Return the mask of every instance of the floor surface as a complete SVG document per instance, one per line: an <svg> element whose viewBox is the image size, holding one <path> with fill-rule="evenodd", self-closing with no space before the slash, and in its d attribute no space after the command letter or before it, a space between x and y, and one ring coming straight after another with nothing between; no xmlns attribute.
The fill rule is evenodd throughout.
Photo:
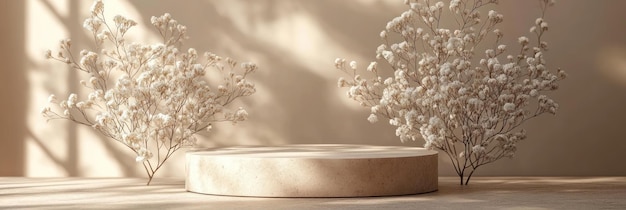
<svg viewBox="0 0 626 210"><path fill-rule="evenodd" d="M353 198L271 198L237 197L207 195L185 192L183 179L154 179L151 186L145 186L145 179L133 178L34 178L0 177L0 209L626 209L626 177L491 177L474 177L469 186L460 186L456 177L439 177L439 190L432 193L402 196Z"/></svg>

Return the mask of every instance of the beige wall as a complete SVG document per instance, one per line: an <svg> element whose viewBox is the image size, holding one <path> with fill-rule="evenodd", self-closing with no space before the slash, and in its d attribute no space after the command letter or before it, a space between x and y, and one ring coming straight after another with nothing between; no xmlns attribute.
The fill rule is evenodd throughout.
<svg viewBox="0 0 626 210"><path fill-rule="evenodd" d="M364 63L373 59L375 47L380 43L377 35L387 21L403 10L402 0L245 0L191 0L187 1L159 0L110 1L105 1L106 11L110 15L120 13L135 19L142 25L148 24L150 16L168 12L189 28L191 38L187 46L258 63L261 68L252 79L257 82L258 93L240 103L251 113L250 120L233 127L229 124L220 124L200 142L205 147L250 144L268 145L294 143L353 143L383 145L404 145L395 137L393 128L385 123L371 124L366 121L367 111L345 97L345 90L336 88L336 78L342 75L333 68L334 57L343 57ZM600 1L568 0L559 2L547 16L551 27L548 37L552 49L547 56L549 64L566 69L571 77L562 83L562 89L554 95L562 107L557 116L542 116L525 124L530 138L521 143L515 160L505 159L480 169L479 175L551 175L574 176L599 175L626 175L626 167L624 163L626 111L626 12L626 1L612 0ZM59 64L44 60L41 52L47 49L56 49L56 41L70 36L79 48L91 46L81 25L91 5L91 1L47 0L8 1L0 1L0 23L4 28L0 42L2 49L2 72L0 85L0 129L2 136L0 151L0 176L143 176L142 168L134 162L134 157L116 143L95 134L90 129L58 121L47 123L38 113L50 92L62 97L78 90L77 80L82 77ZM526 32L538 12L534 1L501 1L501 12L505 14L505 36L511 39ZM184 171L184 152L180 151L158 175L182 177ZM142 26L134 30L135 39L154 40L154 35ZM440 169L441 175L454 175L452 168L442 157ZM403 144L420 147L422 141Z"/></svg>

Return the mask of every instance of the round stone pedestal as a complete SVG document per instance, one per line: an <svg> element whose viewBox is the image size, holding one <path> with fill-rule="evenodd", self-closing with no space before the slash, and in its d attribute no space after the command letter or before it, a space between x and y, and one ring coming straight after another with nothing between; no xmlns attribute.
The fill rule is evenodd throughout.
<svg viewBox="0 0 626 210"><path fill-rule="evenodd" d="M247 146L190 151L186 155L186 190L193 192L207 194L237 196L273 197L350 197L404 195L437 191L438 184L437 152L415 147L348 145L324 145Z"/></svg>

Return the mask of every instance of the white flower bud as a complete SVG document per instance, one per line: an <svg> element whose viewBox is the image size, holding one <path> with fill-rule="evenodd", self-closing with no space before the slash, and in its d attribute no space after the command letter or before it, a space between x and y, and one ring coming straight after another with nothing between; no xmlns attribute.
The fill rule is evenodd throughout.
<svg viewBox="0 0 626 210"><path fill-rule="evenodd" d="M340 77L338 80L337 86L341 88L342 87L346 87L347 85L347 81L344 79L346 78Z"/></svg>
<svg viewBox="0 0 626 210"><path fill-rule="evenodd" d="M356 70L357 69L357 65L356 61L351 61L349 64L351 69L354 70Z"/></svg>
<svg viewBox="0 0 626 210"><path fill-rule="evenodd" d="M335 67L338 69L344 69L345 61L345 59L340 58L336 58L335 61Z"/></svg>
<svg viewBox="0 0 626 210"><path fill-rule="evenodd" d="M377 67L377 62L371 62L367 68L367 71L376 71Z"/></svg>
<svg viewBox="0 0 626 210"><path fill-rule="evenodd" d="M504 52L506 49L506 45L499 45L497 48L499 52Z"/></svg>
<svg viewBox="0 0 626 210"><path fill-rule="evenodd" d="M484 154L485 152L485 148L481 145L474 145L476 146L472 147L472 152L478 154Z"/></svg>
<svg viewBox="0 0 626 210"><path fill-rule="evenodd" d="M87 108L85 102L81 102L83 101L79 102L76 104L76 107L79 109L83 109Z"/></svg>
<svg viewBox="0 0 626 210"><path fill-rule="evenodd" d="M57 99L55 95L53 94L51 94L48 98L48 102L51 103L57 103Z"/></svg>
<svg viewBox="0 0 626 210"><path fill-rule="evenodd" d="M52 54L51 50L46 50L44 56L45 54L45 58L47 59L51 59L52 57L51 52Z"/></svg>
<svg viewBox="0 0 626 210"><path fill-rule="evenodd" d="M503 110L507 112L509 112L514 111L516 107L515 108L515 104L511 103L505 103L503 107Z"/></svg>
<svg viewBox="0 0 626 210"><path fill-rule="evenodd" d="M387 31L386 30L382 30L379 35L382 39L386 39L387 37Z"/></svg>
<svg viewBox="0 0 626 210"><path fill-rule="evenodd" d="M518 42L522 45L527 45L529 43L529 39L526 37L523 36L518 38Z"/></svg>
<svg viewBox="0 0 626 210"><path fill-rule="evenodd" d="M368 118L367 119L370 123L374 123L378 121L378 119L376 115L374 114L370 114Z"/></svg>
<svg viewBox="0 0 626 210"><path fill-rule="evenodd" d="M548 23L546 22L542 22L540 26L543 31L548 30Z"/></svg>
<svg viewBox="0 0 626 210"><path fill-rule="evenodd" d="M49 107L45 107L41 109L40 113L44 115L44 117L47 113L51 112L51 108Z"/></svg>

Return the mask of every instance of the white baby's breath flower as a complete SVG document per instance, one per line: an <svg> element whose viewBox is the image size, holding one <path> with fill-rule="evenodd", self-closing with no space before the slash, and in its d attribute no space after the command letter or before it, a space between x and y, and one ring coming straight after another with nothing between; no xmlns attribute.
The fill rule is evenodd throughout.
<svg viewBox="0 0 626 210"><path fill-rule="evenodd" d="M77 96L76 94L72 93L68 98L67 103L67 107L69 108L73 108L77 102L78 101Z"/></svg>
<svg viewBox="0 0 626 210"><path fill-rule="evenodd" d="M435 6L437 9L440 9L444 7L445 6L444 2L439 1L439 2L436 3Z"/></svg>
<svg viewBox="0 0 626 210"><path fill-rule="evenodd" d="M485 148L483 146L479 145L474 145L476 146L472 147L472 151L477 154L484 154L485 152Z"/></svg>
<svg viewBox="0 0 626 210"><path fill-rule="evenodd" d="M497 17L498 13L496 11L492 10L491 9L488 13L488 17L489 19L493 19Z"/></svg>
<svg viewBox="0 0 626 210"><path fill-rule="evenodd" d="M526 37L523 36L518 38L518 42L523 45L525 45L529 43L529 39Z"/></svg>
<svg viewBox="0 0 626 210"><path fill-rule="evenodd" d="M537 18L535 21L535 24L538 25L539 25L544 22L544 19L540 17L541 18Z"/></svg>
<svg viewBox="0 0 626 210"><path fill-rule="evenodd" d="M368 71L376 71L377 67L377 62L372 62L368 65L367 70Z"/></svg>
<svg viewBox="0 0 626 210"><path fill-rule="evenodd" d="M95 0L94 3L93 3L90 11L92 12L92 16L94 16L98 15L102 13L104 9L104 5L102 1L100 0Z"/></svg>
<svg viewBox="0 0 626 210"><path fill-rule="evenodd" d="M352 70L356 70L357 69L357 65L356 61L351 61L349 64L349 65Z"/></svg>
<svg viewBox="0 0 626 210"><path fill-rule="evenodd" d="M387 31L386 30L382 30L379 35L382 39L386 39L387 37Z"/></svg>
<svg viewBox="0 0 626 210"><path fill-rule="evenodd" d="M81 102L76 103L76 107L79 109L83 109L87 108L86 103L81 101Z"/></svg>
<svg viewBox="0 0 626 210"><path fill-rule="evenodd" d="M511 111L515 110L516 106L515 108L515 104L511 103L505 103L503 106L503 110L508 112L512 112Z"/></svg>
<svg viewBox="0 0 626 210"><path fill-rule="evenodd" d="M46 50L44 54L46 59L51 59L52 58L52 54L51 50Z"/></svg>
<svg viewBox="0 0 626 210"><path fill-rule="evenodd" d="M543 39L549 25L542 17L533 24L533 41L524 36L517 38L518 46L507 46L500 43L508 43L499 27L504 20L503 15L494 10L484 11L488 5L496 5L499 0L476 1L449 0L449 10L443 10L444 2L406 0L407 10L389 21L379 36L384 40L376 49L376 59L385 63L385 68L376 69L373 61L367 69L372 77L357 73L356 64L350 63L351 71L344 71L345 59L336 59L336 67L350 75L351 80L340 79L338 86L347 88L347 96L361 105L372 108L368 121L373 122L382 117L389 118L389 124L396 127L396 134L402 142L421 138L425 140L424 148L440 150L449 156L462 182L465 174L472 173L477 167L514 154L517 148L515 144L520 138L512 131L528 119L544 113L556 113L559 104L541 93L558 89L558 81L566 77L565 71L557 70L555 74L547 67L544 54L548 45ZM442 24L443 20L453 17L457 20L458 25ZM550 0L541 0L542 16L550 4ZM475 58L477 49L485 50L482 58ZM464 152L458 153L459 148Z"/></svg>
<svg viewBox="0 0 626 210"><path fill-rule="evenodd" d="M180 24L168 14L151 18L152 24L164 42L153 44L131 43L126 40L125 35L138 22L119 15L114 16L113 21L106 19L103 1L96 0L92 6L90 16L83 22L83 26L92 33L98 51L81 50L77 59L71 57L72 45L69 39L62 40L59 46L61 50L57 56L52 56L52 51L46 51L45 56L68 64L73 68L89 75L89 79L78 82L89 91L87 100L81 102L76 94L70 94L66 101L57 102L53 94L48 98L49 102L58 104L60 115L47 106L42 109L43 116L49 119L64 119L89 126L99 132L120 142L135 152L137 162L148 162L143 164L150 180L167 158L150 159L156 152L161 158L171 154L183 146L194 145L197 139L192 135L201 131L210 130L212 122L225 121L237 122L247 120L248 113L241 108L233 112L227 112L225 107L238 98L253 94L256 90L254 84L248 81L246 76L256 71L257 65L250 63L241 63L229 58L223 58L209 52L203 53L207 56L199 59L198 52L193 48L178 50L186 36L187 27ZM214 80L205 80L206 71L213 71L221 76Z"/></svg>
<svg viewBox="0 0 626 210"><path fill-rule="evenodd" d="M48 103L58 103L56 96L53 94L51 94L48 98Z"/></svg>
<svg viewBox="0 0 626 210"><path fill-rule="evenodd" d="M548 23L546 22L542 22L540 25L541 29L544 30L548 30Z"/></svg>
<svg viewBox="0 0 626 210"><path fill-rule="evenodd" d="M508 77L504 74L500 74L500 76L499 74L497 78L496 78L499 83L503 84L508 82Z"/></svg>
<svg viewBox="0 0 626 210"><path fill-rule="evenodd" d="M460 4L461 0L451 0L449 6L450 11L453 11L455 13L459 13L460 8Z"/></svg>
<svg viewBox="0 0 626 210"><path fill-rule="evenodd" d="M51 108L49 107L43 107L40 112L40 113L44 115L44 117L49 113L51 112Z"/></svg>
<svg viewBox="0 0 626 210"><path fill-rule="evenodd" d="M499 45L497 48L499 52L504 52L506 49L506 45Z"/></svg>
<svg viewBox="0 0 626 210"><path fill-rule="evenodd" d="M378 121L378 117L374 114L370 114L368 118L367 118L370 123L376 123Z"/></svg>
<svg viewBox="0 0 626 210"><path fill-rule="evenodd" d="M385 60L386 60L390 63L393 63L394 61L394 57L395 59L393 52L389 51L383 51L382 54Z"/></svg>
<svg viewBox="0 0 626 210"><path fill-rule="evenodd" d="M338 87L347 87L348 85L348 83L346 79L342 77L340 79L339 77L338 84L337 83Z"/></svg>
<svg viewBox="0 0 626 210"><path fill-rule="evenodd" d="M240 108L236 111L235 116L235 120L233 121L243 121L247 119L248 115L247 111L245 110L241 107L238 107Z"/></svg>
<svg viewBox="0 0 626 210"><path fill-rule="evenodd" d="M153 157L152 152L148 150L145 148L141 148L137 153L136 162L141 162L146 161L151 158Z"/></svg>
<svg viewBox="0 0 626 210"><path fill-rule="evenodd" d="M335 64L337 69L342 69L344 65L345 61L345 59L337 58L335 60Z"/></svg>

